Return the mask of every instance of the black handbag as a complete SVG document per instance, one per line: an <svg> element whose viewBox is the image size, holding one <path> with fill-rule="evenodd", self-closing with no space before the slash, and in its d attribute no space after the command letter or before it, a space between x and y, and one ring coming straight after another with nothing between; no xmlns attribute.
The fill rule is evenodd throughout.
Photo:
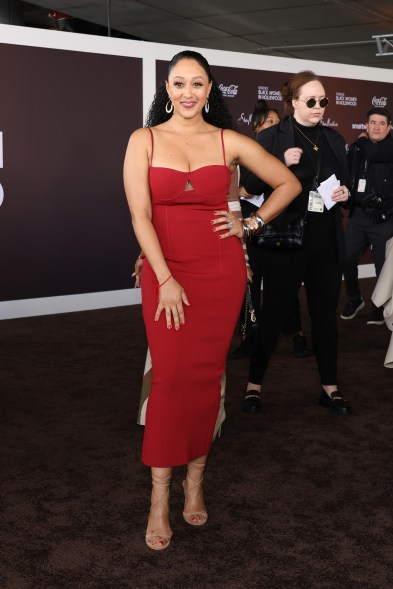
<svg viewBox="0 0 393 589"><path fill-rule="evenodd" d="M300 248L303 246L304 231L305 223L305 215L292 221L283 227L276 227L271 223L267 223L264 227L264 231L258 238L257 245L260 247L282 250L288 250Z"/></svg>
<svg viewBox="0 0 393 589"><path fill-rule="evenodd" d="M250 287L248 283L246 289L244 308L245 308L243 324L241 326L241 336L247 355L252 359L256 359L259 355L261 344L260 330L257 321L254 307L252 301Z"/></svg>

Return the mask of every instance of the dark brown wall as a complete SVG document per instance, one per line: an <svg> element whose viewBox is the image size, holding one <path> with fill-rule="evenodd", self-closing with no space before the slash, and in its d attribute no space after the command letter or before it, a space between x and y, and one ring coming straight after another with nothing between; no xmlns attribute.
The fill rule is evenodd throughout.
<svg viewBox="0 0 393 589"><path fill-rule="evenodd" d="M138 249L130 227L130 218L123 189L122 168L125 150L130 133L142 124L142 65L140 59L2 44L0 48L0 68L3 73L0 97L0 129L3 133L4 167L0 171L0 182L4 189L4 202L0 209L0 301L121 289L132 286L130 274Z"/></svg>

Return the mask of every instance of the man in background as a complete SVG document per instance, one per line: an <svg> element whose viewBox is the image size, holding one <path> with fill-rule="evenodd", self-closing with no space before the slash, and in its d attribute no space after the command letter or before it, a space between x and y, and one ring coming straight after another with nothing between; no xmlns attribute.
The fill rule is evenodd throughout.
<svg viewBox="0 0 393 589"><path fill-rule="evenodd" d="M345 234L347 256L344 272L348 302L341 314L341 319L352 320L365 305L359 286L357 265L360 257L371 243L377 278L381 270L385 259L385 248L387 240L393 236L393 139L390 132L391 116L386 108L375 107L368 111L366 127L367 137L360 137L351 145L348 153L350 174L350 186L352 198L350 199L349 220ZM383 308L372 305L371 314L367 321L367 325L384 323Z"/></svg>

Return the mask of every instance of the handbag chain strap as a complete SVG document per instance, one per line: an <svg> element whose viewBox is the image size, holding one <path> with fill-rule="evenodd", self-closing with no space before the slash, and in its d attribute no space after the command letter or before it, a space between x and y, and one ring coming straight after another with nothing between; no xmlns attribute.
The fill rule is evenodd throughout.
<svg viewBox="0 0 393 589"><path fill-rule="evenodd" d="M254 308L252 301L251 294L250 286L251 285L247 284L246 295L246 308L247 306L250 314L251 320L254 324L256 321L256 316Z"/></svg>
<svg viewBox="0 0 393 589"><path fill-rule="evenodd" d="M248 312L250 315L250 319L252 323L256 323L256 317L255 310L253 305L251 295L250 286L251 285L247 284L245 298L245 312L244 321L241 327L241 334L243 341L246 336L246 328L247 324Z"/></svg>

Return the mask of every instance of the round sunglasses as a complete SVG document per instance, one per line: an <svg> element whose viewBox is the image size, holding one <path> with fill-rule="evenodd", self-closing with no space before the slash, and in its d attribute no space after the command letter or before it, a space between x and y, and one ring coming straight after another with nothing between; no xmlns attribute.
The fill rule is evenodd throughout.
<svg viewBox="0 0 393 589"><path fill-rule="evenodd" d="M326 97L323 98L318 100L314 98L310 98L307 100L298 99L304 102L305 102L306 106L310 109L315 107L318 101L321 108L325 108L328 104L330 100Z"/></svg>

